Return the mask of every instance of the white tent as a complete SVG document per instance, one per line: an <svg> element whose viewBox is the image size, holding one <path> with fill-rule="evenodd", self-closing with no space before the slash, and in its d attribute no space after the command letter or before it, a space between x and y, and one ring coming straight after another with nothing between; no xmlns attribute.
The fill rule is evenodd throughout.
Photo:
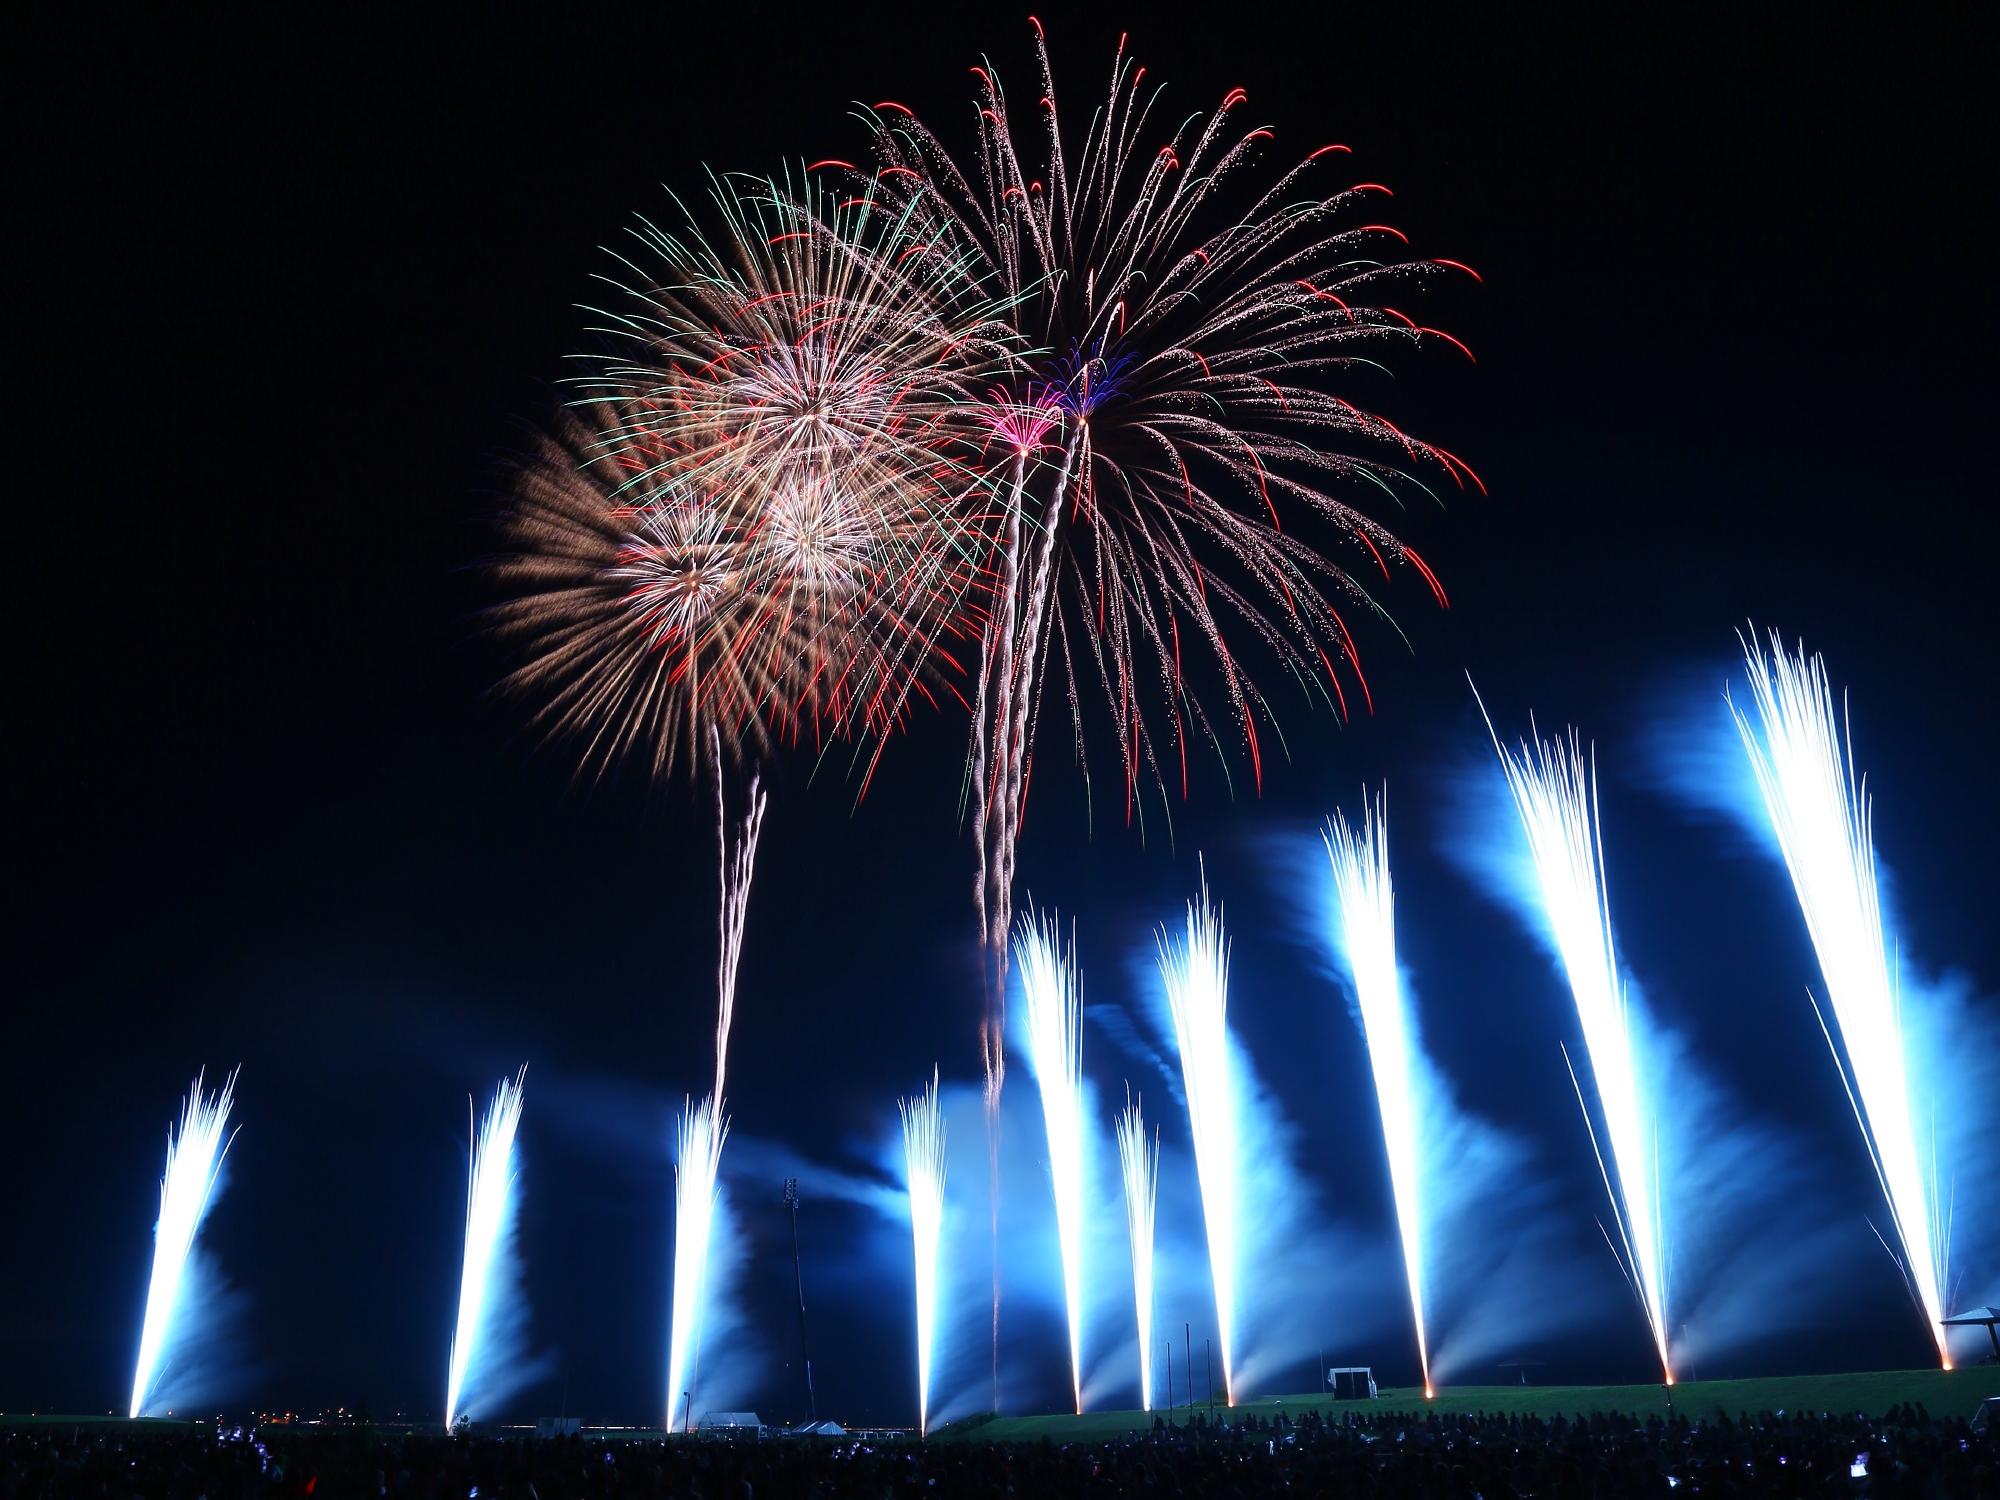
<svg viewBox="0 0 2000 1500"><path fill-rule="evenodd" d="M757 1413L744 1411L712 1411L703 1415L697 1423L697 1430L702 1432L723 1433L753 1433L760 1437L764 1435L765 1427Z"/></svg>

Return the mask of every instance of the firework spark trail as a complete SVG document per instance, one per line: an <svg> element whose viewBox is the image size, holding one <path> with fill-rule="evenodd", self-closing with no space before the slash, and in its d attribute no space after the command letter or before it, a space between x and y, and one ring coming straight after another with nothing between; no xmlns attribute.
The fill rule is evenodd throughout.
<svg viewBox="0 0 2000 1500"><path fill-rule="evenodd" d="M1198 901L1189 903L1185 943L1171 940L1163 928L1157 936L1158 960L1167 993L1182 1068L1204 1217L1226 1402L1233 1406L1233 1346L1239 1158L1236 1104L1229 1033L1226 1024L1228 948L1219 907L1211 904L1204 872Z"/></svg>
<svg viewBox="0 0 2000 1500"><path fill-rule="evenodd" d="M471 1137L463 1260L456 1327L451 1347L445 1415L448 1431L464 1413L464 1397L481 1372L486 1332L500 1310L492 1304L506 1289L497 1285L495 1274L507 1256L515 1222L515 1140L523 1103L525 1064L513 1081L502 1080L485 1115Z"/></svg>
<svg viewBox="0 0 2000 1500"><path fill-rule="evenodd" d="M132 1418L144 1415L168 1366L165 1356L179 1335L184 1332L186 1275L196 1236L209 1208L233 1132L226 1129L237 1074L232 1072L219 1091L205 1097L199 1072L185 1104L177 1133L170 1125L153 1258L129 1411Z"/></svg>
<svg viewBox="0 0 2000 1500"><path fill-rule="evenodd" d="M1139 1104L1129 1100L1116 1120L1132 1266L1141 1382L1142 1410L1152 1410L1152 1373L1153 1255L1159 1155L1158 1132L1148 1141Z"/></svg>
<svg viewBox="0 0 2000 1500"><path fill-rule="evenodd" d="M719 733L711 734L717 797L716 807L721 898L719 905L718 993L714 1098L719 1101L724 1097L727 1050L733 1019L737 975L747 917L747 901L754 873L756 854L767 797L754 770L748 784L748 807L731 847Z"/></svg>
<svg viewBox="0 0 2000 1500"><path fill-rule="evenodd" d="M1501 744L1488 719L1488 725L1520 817L1536 872L1541 902L1565 971L1584 1037L1612 1156L1608 1167L1572 1064L1571 1074L1618 1228L1620 1261L1645 1313L1667 1384L1674 1381L1667 1338L1665 1259L1659 1197L1657 1127L1640 1075L1636 1029L1614 949L1604 877L1594 758L1586 760L1574 729L1565 741L1525 740L1517 755Z"/></svg>
<svg viewBox="0 0 2000 1500"><path fill-rule="evenodd" d="M1081 1411L1081 1352L1083 1307L1082 1260L1085 1136L1080 1051L1081 1006L1073 939L1065 952L1056 920L1050 914L1037 921L1031 911L1021 924L1014 943L1020 971L1031 1067L1040 1089L1061 1254L1075 1409Z"/></svg>
<svg viewBox="0 0 2000 1500"><path fill-rule="evenodd" d="M719 734L713 741L721 889L719 912L718 1002L714 1085L699 1104L687 1100L677 1132L674 1255L667 1383L667 1430L672 1431L677 1407L684 1426L693 1427L693 1374L698 1368L701 1337L709 1302L708 1264L719 1193L719 1164L729 1125L725 1102L727 1048L733 1020L736 983L758 841L767 798L754 771L749 781L749 806L731 841Z"/></svg>
<svg viewBox="0 0 2000 1500"><path fill-rule="evenodd" d="M1948 1243L1934 1170L1926 1170L1918 1130L1900 998L1888 956L1875 868L1871 799L1854 765L1850 738L1835 708L1822 658L1788 651L1774 630L1768 659L1753 634L1743 642L1759 724L1730 704L1815 949L1842 1045L1827 1037L1890 1214L1907 1283L1934 1336L1943 1368L1952 1368L1942 1319Z"/></svg>
<svg viewBox="0 0 2000 1500"><path fill-rule="evenodd" d="M1354 985L1370 1059L1388 1160L1409 1295L1426 1396L1432 1395L1424 1311L1424 1265L1420 1182L1421 1142L1417 1045L1396 956L1393 890L1387 852L1385 792L1367 809L1358 835L1338 813L1323 833L1338 896L1340 942Z"/></svg>
<svg viewBox="0 0 2000 1500"><path fill-rule="evenodd" d="M927 1433L931 1375L934 1349L939 1246L941 1238L946 1173L945 1126L939 1101L937 1073L924 1093L899 1101L904 1141L907 1192L913 1239L920 1435Z"/></svg>

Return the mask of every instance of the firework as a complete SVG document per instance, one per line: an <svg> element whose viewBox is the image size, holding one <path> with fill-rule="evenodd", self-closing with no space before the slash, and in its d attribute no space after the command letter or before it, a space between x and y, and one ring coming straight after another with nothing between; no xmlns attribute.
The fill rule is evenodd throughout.
<svg viewBox="0 0 2000 1500"><path fill-rule="evenodd" d="M593 313L607 350L577 382L581 400L525 467L497 575L507 598L491 615L494 628L525 660L506 682L538 700L537 725L579 743L584 767L599 771L628 756L662 777L693 761L715 731L733 761L758 759L780 744L847 738L872 746L864 764L872 772L884 736L963 674L952 649L979 556L983 382L1005 336L962 268L942 254L915 257L909 225L871 207L774 180L726 178L715 183L711 203L723 232L711 240L691 218L668 232L641 218L603 283L617 295Z"/></svg>
<svg viewBox="0 0 2000 1500"><path fill-rule="evenodd" d="M1073 941L1066 952L1053 916L1037 921L1031 913L1022 923L1015 940L1025 1007L1030 1061L1041 1095L1062 1262L1075 1405L1081 1412L1082 1255L1085 1136L1080 1054L1081 1007Z"/></svg>
<svg viewBox="0 0 2000 1500"><path fill-rule="evenodd" d="M494 1322L506 1314L497 1304L506 1293L502 1271L510 1256L516 1216L515 1140L523 1103L525 1065L513 1080L502 1080L484 1117L471 1135L463 1260L456 1326L450 1352L446 1409L446 1428L454 1428L465 1411L466 1393L488 1373L484 1367L493 1351L487 1347Z"/></svg>
<svg viewBox="0 0 2000 1500"><path fill-rule="evenodd" d="M145 1414L168 1367L170 1349L187 1332L188 1270L196 1237L210 1205L234 1131L227 1129L236 1075L234 1071L214 1095L203 1095L203 1074L198 1074L184 1105L178 1131L169 1127L166 1166L161 1185L154 1251L129 1411L133 1419Z"/></svg>
<svg viewBox="0 0 2000 1500"><path fill-rule="evenodd" d="M1788 651L1774 631L1768 659L1753 635L1744 642L1758 724L1731 705L1813 943L1840 1039L1839 1046L1814 1002L1878 1179L1901 1252L1897 1260L1936 1342L1942 1365L1950 1369L1942 1300L1948 1245L1935 1178L1920 1149L1913 1100L1927 1090L1913 1089L1898 989L1890 967L1875 870L1870 797L1853 764L1851 742L1836 714L1822 658Z"/></svg>
<svg viewBox="0 0 2000 1500"><path fill-rule="evenodd" d="M729 1126L724 1106L728 1043L734 1015L736 980L747 916L747 904L766 799L754 772L750 778L748 808L731 841L718 742L715 746L720 879L717 1019L715 1033L715 1071L713 1088L699 1104L687 1100L677 1132L674 1265L667 1379L667 1429L673 1429L676 1404L682 1404L682 1423L692 1428L693 1383L681 1383L698 1364L700 1334L708 1308L708 1264L719 1191L719 1161Z"/></svg>
<svg viewBox="0 0 2000 1500"><path fill-rule="evenodd" d="M1674 1380L1667 1342L1665 1257L1659 1198L1657 1132L1638 1061L1639 1036L1615 954L1604 879L1594 757L1586 760L1574 729L1565 740L1524 742L1515 754L1492 736L1525 832L1537 878L1541 903L1564 969L1582 1029L1610 1151L1609 1165L1572 1063L1571 1073L1619 1234L1616 1252L1645 1314L1667 1384Z"/></svg>
<svg viewBox="0 0 2000 1500"><path fill-rule="evenodd" d="M710 1093L697 1104L690 1100L684 1108L677 1132L674 1253L668 1371L668 1431L674 1430L676 1413L683 1428L693 1430L693 1381L683 1384L698 1358L698 1337L706 1308L707 1268L711 1236L719 1195L718 1181L720 1157L728 1127L718 1096Z"/></svg>
<svg viewBox="0 0 2000 1500"><path fill-rule="evenodd" d="M1436 580L1414 552L1335 491L1371 491L1387 501L1437 475L1454 484L1476 481L1460 461L1324 388L1326 378L1367 366L1391 343L1457 342L1379 300L1394 287L1463 267L1444 260L1381 259L1406 238L1373 218L1380 186L1325 180L1347 147L1328 146L1256 186L1270 130L1234 125L1241 89L1178 128L1156 114L1159 93L1119 46L1108 96L1081 135L1066 134L1038 22L1039 83L1029 118L1017 128L997 76L981 66L977 137L968 169L904 106L886 101L868 112L878 163L865 192L907 210L914 235L953 262L967 261L1003 304L1025 350L986 396L997 502L968 778L981 861L976 902L993 977L984 1035L989 1097L1004 1074L1000 1016L1016 857L1045 678L1053 669L1088 781L1083 700L1106 702L1130 820L1142 780L1187 795L1190 739L1209 745L1225 768L1240 750L1261 777L1258 721L1271 711L1230 639L1239 632L1262 644L1309 693L1345 713L1350 686L1367 695L1344 612L1377 609L1357 574L1406 563L1443 602Z"/></svg>
<svg viewBox="0 0 2000 1500"><path fill-rule="evenodd" d="M1159 1154L1157 1127L1150 1142L1146 1136L1140 1105L1128 1099L1127 1106L1116 1119L1132 1265L1143 1410L1152 1410L1151 1361L1151 1331L1153 1307L1153 1254Z"/></svg>
<svg viewBox="0 0 2000 1500"><path fill-rule="evenodd" d="M1365 811L1359 834L1337 814L1323 835L1332 868L1339 905L1339 942L1353 982L1372 1068L1401 1241L1405 1271L1426 1396L1432 1395L1424 1314L1422 1217L1419 1196L1421 1148L1418 1093L1419 1055L1396 956L1393 892L1386 847L1386 792Z"/></svg>
<svg viewBox="0 0 2000 1500"><path fill-rule="evenodd" d="M1164 929L1157 935L1158 959L1167 993L1184 1080L1206 1232L1226 1402L1233 1405L1233 1344L1239 1159L1236 1104L1229 1033L1226 1025L1228 948L1219 907L1211 905L1204 872L1198 901L1188 904L1185 942L1171 940Z"/></svg>
<svg viewBox="0 0 2000 1500"><path fill-rule="evenodd" d="M927 1433L931 1375L934 1347L938 1259L943 1217L946 1170L945 1127L939 1102L937 1073L925 1093L899 1101L904 1141L908 1203L913 1236L920 1434Z"/></svg>

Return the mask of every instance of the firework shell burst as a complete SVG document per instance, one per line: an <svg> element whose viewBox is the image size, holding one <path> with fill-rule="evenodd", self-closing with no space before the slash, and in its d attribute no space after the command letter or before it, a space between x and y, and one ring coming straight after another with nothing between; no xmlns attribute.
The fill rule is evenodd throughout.
<svg viewBox="0 0 2000 1500"><path fill-rule="evenodd" d="M710 729L734 760L758 759L779 743L856 740L871 773L883 739L918 703L956 694L972 652L960 646L991 502L984 498L985 390L1012 363L1010 330L968 266L918 252L908 214L779 179L713 178L713 237L682 207L674 230L637 218L600 283L611 295L591 311L603 348L574 382L580 398L524 466L498 577L507 597L492 622L524 659L507 684L538 698L541 728L580 740L589 770L632 756L662 777L695 760Z"/></svg>
<svg viewBox="0 0 2000 1500"><path fill-rule="evenodd" d="M1045 669L1056 660L1087 776L1081 702L1087 694L1108 703L1131 817L1139 781L1187 794L1189 738L1208 741L1226 769L1241 750L1261 780L1258 722L1270 709L1230 639L1246 632L1313 696L1346 716L1352 689L1368 698L1346 612L1381 613L1362 579L1403 564L1444 604L1436 576L1390 529L1340 495L1365 493L1395 507L1409 494L1479 484L1463 462L1321 387L1328 377L1376 365L1388 345L1434 343L1470 356L1459 341L1388 304L1419 278L1474 272L1454 261L1407 258L1405 235L1374 219L1387 188L1334 178L1347 147L1323 146L1259 189L1252 174L1273 148L1273 132L1235 123L1245 93L1233 89L1213 112L1175 124L1121 42L1107 97L1082 135L1065 134L1038 22L1039 89L1018 119L995 72L978 66L977 136L967 167L906 107L886 100L866 111L878 164L866 191L907 205L917 235L956 262L969 258L1008 306L1027 349L988 420L1018 461L1000 542L991 691L1005 709L982 716L983 756L999 775L981 788L1003 823L1018 824ZM1196 653L1206 658L1211 709L1189 679ZM1329 532L1344 542L1351 568L1314 545Z"/></svg>

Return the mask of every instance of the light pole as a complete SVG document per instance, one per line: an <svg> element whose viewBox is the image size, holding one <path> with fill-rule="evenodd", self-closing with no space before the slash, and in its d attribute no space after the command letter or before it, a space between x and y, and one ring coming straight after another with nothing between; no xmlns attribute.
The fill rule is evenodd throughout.
<svg viewBox="0 0 2000 1500"><path fill-rule="evenodd" d="M1195 1420L1191 1357L1191 1323L1184 1323L1184 1346L1186 1379L1185 1383L1189 1402L1189 1426L1193 1426Z"/></svg>
<svg viewBox="0 0 2000 1500"><path fill-rule="evenodd" d="M817 1423L816 1405L806 1327L806 1312L803 1292L802 1269L798 1231L799 1192L797 1178L787 1178L784 1185L784 1200L790 1212L798 1305L801 1354L808 1399L810 1421Z"/></svg>

